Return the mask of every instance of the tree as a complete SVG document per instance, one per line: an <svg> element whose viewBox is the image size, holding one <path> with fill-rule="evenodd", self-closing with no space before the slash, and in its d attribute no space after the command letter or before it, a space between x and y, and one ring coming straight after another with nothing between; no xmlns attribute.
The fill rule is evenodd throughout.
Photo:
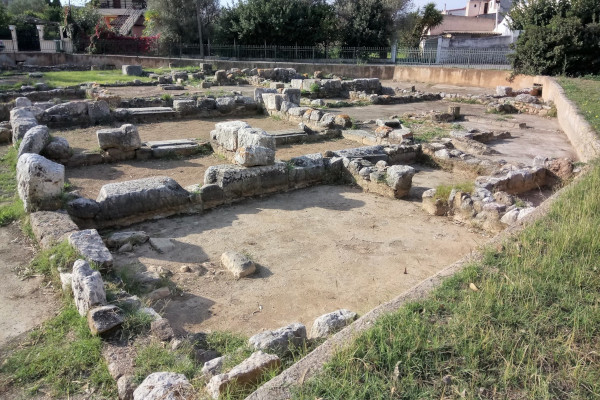
<svg viewBox="0 0 600 400"><path fill-rule="evenodd" d="M330 42L334 36L336 28L336 21L333 7L327 4L325 0L248 0L237 3L234 7L224 9L218 23L218 36L221 42L230 43L234 41L238 43L256 45L266 42L277 45L311 45Z"/></svg>
<svg viewBox="0 0 600 400"><path fill-rule="evenodd" d="M414 25L410 34L406 34L405 38L407 42L407 47L418 47L420 43L427 34L428 30L440 25L443 21L443 14L437 10L434 3L428 3L424 8L422 12L418 10L413 21Z"/></svg>
<svg viewBox="0 0 600 400"><path fill-rule="evenodd" d="M340 44L347 46L380 47L387 46L394 29L395 19L395 15L394 10L385 6L384 0L336 0L334 4L340 23L339 38Z"/></svg>
<svg viewBox="0 0 600 400"><path fill-rule="evenodd" d="M512 56L512 64L514 73L557 75L580 75L590 73L597 73L600 69L600 26L598 22L600 15L600 3L596 0L517 0L513 5L509 13L510 23L512 29L523 31L514 46L515 52Z"/></svg>
<svg viewBox="0 0 600 400"><path fill-rule="evenodd" d="M210 35L212 30L212 26L219 12L218 0L148 0L148 10L145 15L146 21L146 27L145 34L149 36L152 35L160 34L161 39L169 42L198 43L201 36L204 42ZM199 33L199 24L203 28Z"/></svg>

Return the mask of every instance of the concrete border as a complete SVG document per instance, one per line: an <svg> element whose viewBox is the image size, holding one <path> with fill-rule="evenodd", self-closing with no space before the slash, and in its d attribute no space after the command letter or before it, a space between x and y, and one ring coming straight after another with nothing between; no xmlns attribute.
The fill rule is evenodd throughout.
<svg viewBox="0 0 600 400"><path fill-rule="evenodd" d="M349 345L360 334L373 326L377 319L386 314L392 313L409 302L425 298L447 278L459 272L471 263L481 260L483 256L482 250L477 250L434 275L401 294L392 300L373 309L330 338L302 359L260 387L246 398L246 400L286 400L291 398L291 389L295 386L300 385L321 371L324 365L338 351ZM573 185L571 184L555 193L538 207L533 212L486 243L484 247L499 246L508 239L520 233L524 229L545 215L554 202L567 190ZM588 172L586 171L578 176L573 183L579 180Z"/></svg>

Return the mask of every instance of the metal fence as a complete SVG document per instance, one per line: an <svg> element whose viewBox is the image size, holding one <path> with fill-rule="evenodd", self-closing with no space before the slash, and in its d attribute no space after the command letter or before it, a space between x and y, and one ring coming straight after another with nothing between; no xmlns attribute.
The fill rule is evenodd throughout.
<svg viewBox="0 0 600 400"><path fill-rule="evenodd" d="M491 49L435 49L380 47L305 46L236 45L207 44L203 46L204 59L215 60L254 60L300 62L323 63L377 64L424 65L434 65L465 68L494 69L510 69L510 62L508 56L511 52L509 48ZM112 54L158 56L177 58L202 58L202 53L199 45L187 45L175 43L167 44L156 42L151 45L144 45L135 41L128 42L116 40L101 40L96 43L93 52L97 54Z"/></svg>

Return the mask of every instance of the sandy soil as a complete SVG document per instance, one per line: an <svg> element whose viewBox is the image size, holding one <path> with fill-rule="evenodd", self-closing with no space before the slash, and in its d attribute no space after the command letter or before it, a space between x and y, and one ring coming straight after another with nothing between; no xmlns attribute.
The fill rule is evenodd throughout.
<svg viewBox="0 0 600 400"><path fill-rule="evenodd" d="M152 237L172 238L175 249L165 254L158 254L147 244L137 248L134 255L116 255L116 265L127 265L138 262L146 266L162 266L174 272L173 280L183 292L163 305L162 310L176 329L191 331L230 330L248 335L297 321L310 325L315 317L339 308L347 308L362 314L409 288L467 253L485 240L483 236L449 219L429 216L422 211L419 202L388 199L343 186L320 186L261 199L254 199L228 207L222 207L202 215L178 217L140 224L127 229L145 230ZM258 274L235 282L219 265L220 254L228 249L247 253L260 265ZM206 261L214 262L214 273L205 269L200 274L179 272L182 265L194 267Z"/></svg>
<svg viewBox="0 0 600 400"><path fill-rule="evenodd" d="M5 227L0 227L0 274L3 280L2 289L0 293L0 349L12 339L37 326L47 319L53 316L59 305L54 289L45 283L43 277L39 276L24 280L17 276L17 269L27 264L34 257L34 250L28 238L23 235L17 225L13 224Z"/></svg>
<svg viewBox="0 0 600 400"><path fill-rule="evenodd" d="M73 168L66 168L66 179L81 195L91 198L96 198L101 188L105 184L161 175L168 176L174 179L183 187L190 185L203 183L205 170L210 166L230 163L223 158L211 153L211 155L170 160L168 159L140 161L129 161L112 164L103 164L92 166ZM278 159L285 160L298 156L313 153L321 153L326 151L357 147L356 142L345 139L340 139L324 142L279 146L276 155Z"/></svg>
<svg viewBox="0 0 600 400"><path fill-rule="evenodd" d="M137 124L139 134L142 141L154 141L176 139L189 139L189 138L208 141L210 137L210 131L214 130L215 124L219 122L239 120L245 121L253 127L260 128L268 132L297 128L297 124L286 121L281 121L265 116L253 116L241 118L205 119L198 119L167 121L158 123ZM96 133L96 131L105 127L95 127L82 128L63 130L65 129L54 129L50 131L52 135L67 139L71 147L76 151L99 149ZM122 123L116 123L112 125L118 127Z"/></svg>
<svg viewBox="0 0 600 400"><path fill-rule="evenodd" d="M234 86L215 86L206 90L195 86L186 85L184 90L172 90L166 91L158 86L122 87L110 87L106 88L110 94L116 95L122 98L145 97L159 97L165 94L171 95L173 97L181 95L212 95L217 96L221 93L226 92L239 92L245 96L253 96L255 87L250 85Z"/></svg>

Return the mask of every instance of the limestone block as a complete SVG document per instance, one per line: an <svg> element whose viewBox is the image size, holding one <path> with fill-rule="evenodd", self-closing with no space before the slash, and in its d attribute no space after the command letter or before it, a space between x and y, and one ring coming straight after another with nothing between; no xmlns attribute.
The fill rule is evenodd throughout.
<svg viewBox="0 0 600 400"><path fill-rule="evenodd" d="M76 218L85 219L92 219L99 213L100 208L97 202L91 199L85 198L77 198L67 203L67 210L70 215Z"/></svg>
<svg viewBox="0 0 600 400"><path fill-rule="evenodd" d="M280 354L286 354L289 350L290 346L301 346L307 338L305 326L299 323L294 323L287 326L274 330L262 332L253 336L249 340L249 345L257 350L271 351Z"/></svg>
<svg viewBox="0 0 600 400"><path fill-rule="evenodd" d="M229 270L236 279L242 278L252 274L256 271L256 267L255 263L246 256L242 254L234 252L229 251L223 253L221 257L221 262L222 266Z"/></svg>
<svg viewBox="0 0 600 400"><path fill-rule="evenodd" d="M103 100L88 102L88 113L90 120L90 122L95 123L106 122L110 120L111 115L109 106L107 102Z"/></svg>
<svg viewBox="0 0 600 400"><path fill-rule="evenodd" d="M394 191L394 196L397 198L401 198L409 194L412 184L412 179L416 172L414 168L409 166L403 165L393 165L386 170L387 174L386 181L389 187L391 187Z"/></svg>
<svg viewBox="0 0 600 400"><path fill-rule="evenodd" d="M202 97L204 98L198 98L197 101L196 106L198 109L205 110L215 110L216 108L216 100L212 98Z"/></svg>
<svg viewBox="0 0 600 400"><path fill-rule="evenodd" d="M190 193L183 189L177 182L170 178L161 176L146 178L123 182L107 184L101 188L97 201L100 205L100 212L97 217L106 220L122 218L144 213L157 212L165 212L171 210L177 210L183 207L191 204Z"/></svg>
<svg viewBox="0 0 600 400"><path fill-rule="evenodd" d="M196 106L197 102L192 99L188 99L190 100L174 100L173 103L173 108L178 112L185 115L191 114L196 112L198 109Z"/></svg>
<svg viewBox="0 0 600 400"><path fill-rule="evenodd" d="M241 128L238 132L238 147L257 146L261 146L272 150L276 150L276 144L275 137L269 134L263 130L259 128Z"/></svg>
<svg viewBox="0 0 600 400"><path fill-rule="evenodd" d="M100 268L108 269L112 267L113 262L113 258L110 252L106 247L96 229L88 229L74 232L68 238L69 242L87 261L95 264Z"/></svg>
<svg viewBox="0 0 600 400"><path fill-rule="evenodd" d="M314 322L311 331L311 338L324 338L338 331L349 324L357 318L357 314L351 311L345 309L341 309L318 317Z"/></svg>
<svg viewBox="0 0 600 400"><path fill-rule="evenodd" d="M276 162L272 165L249 168L233 165L227 165L211 166L205 171L204 185L217 184L223 191L224 198L228 200L257 195L272 193L280 191L287 190L289 186L287 165L282 162Z"/></svg>
<svg viewBox="0 0 600 400"><path fill-rule="evenodd" d="M141 142L138 131L136 126L131 124L124 124L119 128L103 129L96 132L98 140L99 146L104 150L112 148L118 149L124 151L132 151L141 147Z"/></svg>
<svg viewBox="0 0 600 400"><path fill-rule="evenodd" d="M309 110L313 110L311 108L307 107L295 107L287 110L287 113L291 116L302 118L305 113Z"/></svg>
<svg viewBox="0 0 600 400"><path fill-rule="evenodd" d="M32 106L32 102L26 97L17 97L15 100L15 107L27 107Z"/></svg>
<svg viewBox="0 0 600 400"><path fill-rule="evenodd" d="M270 165L274 164L275 156L275 152L268 148L260 146L246 146L244 147L239 147L234 157L234 162L239 165L246 167L250 167Z"/></svg>
<svg viewBox="0 0 600 400"><path fill-rule="evenodd" d="M246 128L250 128L250 125L245 122L241 121L229 121L227 122L217 123L215 126L215 130L211 132L211 137L216 141L218 145L223 147L226 151L236 151L238 147L238 133L240 129Z"/></svg>
<svg viewBox="0 0 600 400"><path fill-rule="evenodd" d="M46 249L66 239L72 233L79 230L77 226L66 213L62 212L44 211L30 213L30 223L35 237L42 248Z"/></svg>
<svg viewBox="0 0 600 400"><path fill-rule="evenodd" d="M72 150L68 142L65 138L59 137L53 137L49 143L45 147L41 154L50 159L63 161L69 159L72 154Z"/></svg>
<svg viewBox="0 0 600 400"><path fill-rule="evenodd" d="M284 88L282 92L284 99L294 104L298 105L300 104L301 96L301 90L296 88Z"/></svg>
<svg viewBox="0 0 600 400"><path fill-rule="evenodd" d="M228 113L234 110L235 104L235 99L231 97L220 97L216 99L216 109L221 113Z"/></svg>
<svg viewBox="0 0 600 400"><path fill-rule="evenodd" d="M34 127L38 124L37 120L32 112L24 108L15 108L10 111L10 119L12 130L12 142L15 143L22 139L28 130Z"/></svg>
<svg viewBox="0 0 600 400"><path fill-rule="evenodd" d="M135 390L133 394L133 400L181 400L194 398L193 393L193 388L184 375L170 372L156 372L149 375Z"/></svg>
<svg viewBox="0 0 600 400"><path fill-rule="evenodd" d="M141 65L122 65L122 73L123 75L132 76L141 76L143 73L143 69Z"/></svg>
<svg viewBox="0 0 600 400"><path fill-rule="evenodd" d="M88 325L92 334L95 335L102 335L107 333L120 326L124 321L124 319L121 311L116 305L108 305L91 309L90 309L87 314Z"/></svg>
<svg viewBox="0 0 600 400"><path fill-rule="evenodd" d="M504 97L508 97L513 95L513 91L512 87L504 86L497 86L496 89L496 95Z"/></svg>
<svg viewBox="0 0 600 400"><path fill-rule="evenodd" d="M74 264L72 274L72 286L73 294L76 306L80 315L85 316L90 309L97 306L101 306L106 304L106 296L103 283L100 272L93 270L86 261L79 259Z"/></svg>
<svg viewBox="0 0 600 400"><path fill-rule="evenodd" d="M261 88L260 87L254 89L254 100L259 104L263 104L263 100L262 95L265 93L271 93L275 94L279 92L275 89Z"/></svg>
<svg viewBox="0 0 600 400"><path fill-rule="evenodd" d="M39 209L56 209L60 205L55 202L61 195L64 185L64 178L65 172L63 165L53 162L38 154L26 153L21 156L18 160L16 169L16 173L18 193L24 204L25 210L29 212Z"/></svg>
<svg viewBox="0 0 600 400"><path fill-rule="evenodd" d="M291 102L289 102L284 100L281 105L280 111L283 113L288 113L290 109L299 107L295 104Z"/></svg>
<svg viewBox="0 0 600 400"><path fill-rule="evenodd" d="M284 98L281 94L275 93L263 93L262 96L262 100L267 111L278 111L281 109L281 105L284 99Z"/></svg>
<svg viewBox="0 0 600 400"><path fill-rule="evenodd" d="M204 363L204 365L201 370L202 374L206 377L211 377L216 375L220 373L222 369L225 358L224 356L220 357L217 357Z"/></svg>
<svg viewBox="0 0 600 400"><path fill-rule="evenodd" d="M445 201L441 199L438 199L435 197L436 193L436 189L429 189L423 193L422 198L422 206L425 211L432 215L441 216L445 215L448 211L448 207Z"/></svg>
<svg viewBox="0 0 600 400"><path fill-rule="evenodd" d="M159 339L160 341L167 342L171 340L174 336L174 332L169 322L166 318L161 318L151 322L151 327L150 331L152 335Z"/></svg>
<svg viewBox="0 0 600 400"><path fill-rule="evenodd" d="M242 387L259 382L264 372L277 368L281 365L280 359L275 355L267 354L259 351L254 353L247 359L227 373L213 376L206 387L208 393L214 399L218 399L222 393L226 392L229 386L233 384L237 386Z"/></svg>
<svg viewBox="0 0 600 400"><path fill-rule="evenodd" d="M73 101L69 102L58 104L45 110L43 114L45 116L55 116L76 118L82 116L87 115L88 111L88 103L84 101Z"/></svg>
<svg viewBox="0 0 600 400"><path fill-rule="evenodd" d="M19 157L23 154L28 153L39 154L46 146L50 141L50 135L48 127L43 125L38 125L28 130L24 136L19 148L17 157Z"/></svg>
<svg viewBox="0 0 600 400"><path fill-rule="evenodd" d="M110 235L106 240L106 245L110 248L117 249L128 243L132 245L137 245L145 243L149 240L149 236L146 232L142 231L124 231L122 232L117 232Z"/></svg>

